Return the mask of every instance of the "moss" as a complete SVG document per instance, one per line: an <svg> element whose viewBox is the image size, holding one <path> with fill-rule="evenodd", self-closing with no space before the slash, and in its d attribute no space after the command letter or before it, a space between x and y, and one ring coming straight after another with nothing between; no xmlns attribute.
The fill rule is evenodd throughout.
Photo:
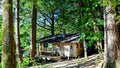
<svg viewBox="0 0 120 68"><path fill-rule="evenodd" d="M15 52L15 47L16 49L14 37L13 26L13 22L12 11L11 13L12 9L12 0L8 1L7 0L3 0L2 7L3 5L2 9L3 7L3 11L2 15L3 19L2 30L2 68L16 68Z"/></svg>

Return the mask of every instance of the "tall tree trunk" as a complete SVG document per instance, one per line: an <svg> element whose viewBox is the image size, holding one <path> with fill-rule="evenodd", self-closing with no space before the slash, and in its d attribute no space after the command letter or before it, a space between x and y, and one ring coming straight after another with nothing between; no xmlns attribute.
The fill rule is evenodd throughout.
<svg viewBox="0 0 120 68"><path fill-rule="evenodd" d="M37 11L36 4L36 0L34 0L33 3L32 18L32 35L31 42L32 40L31 45L31 58L34 59L36 51L36 28L37 16Z"/></svg>
<svg viewBox="0 0 120 68"><path fill-rule="evenodd" d="M3 17L2 31L3 34L1 35L3 36L2 39L2 68L16 68L16 62L15 55L15 51L16 45L15 47L14 33L13 20L12 5L12 0L3 0L2 3L2 19Z"/></svg>
<svg viewBox="0 0 120 68"><path fill-rule="evenodd" d="M115 68L116 64L115 62L119 59L118 55L119 57L119 48L120 42L119 37L118 28L117 24L115 20L115 16L116 12L115 14L115 7L114 9L110 1L108 1L108 5L109 4L105 9L104 14L104 22L105 20L104 25L104 29L105 37L104 35L105 39L104 37L105 41L104 44L105 42L104 46L105 46L104 52L105 50L104 59L104 63L103 68Z"/></svg>
<svg viewBox="0 0 120 68"><path fill-rule="evenodd" d="M54 11L52 11L52 15L51 22L52 20L51 27L51 34L54 35Z"/></svg>
<svg viewBox="0 0 120 68"><path fill-rule="evenodd" d="M20 36L19 23L20 22L19 15L19 0L17 0L16 3L16 49L18 57L17 55L17 58L20 65L22 62L22 54L20 44Z"/></svg>

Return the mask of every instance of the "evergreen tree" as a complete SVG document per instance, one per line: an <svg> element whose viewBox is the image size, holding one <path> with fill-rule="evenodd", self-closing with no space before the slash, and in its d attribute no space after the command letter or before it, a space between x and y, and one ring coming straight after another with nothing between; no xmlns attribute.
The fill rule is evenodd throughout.
<svg viewBox="0 0 120 68"><path fill-rule="evenodd" d="M36 27L37 15L37 11L36 4L37 0L33 0L33 4L32 15L32 31L31 35L32 33L31 42L31 49L30 47L31 51L30 54L32 59L34 59L36 50Z"/></svg>

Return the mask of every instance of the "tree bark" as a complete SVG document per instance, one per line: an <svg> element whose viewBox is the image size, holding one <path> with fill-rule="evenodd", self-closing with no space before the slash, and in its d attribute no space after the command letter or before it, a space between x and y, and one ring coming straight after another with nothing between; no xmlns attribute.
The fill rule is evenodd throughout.
<svg viewBox="0 0 120 68"><path fill-rule="evenodd" d="M22 53L20 43L20 32L19 25L20 21L19 14L19 0L17 0L16 3L16 46L17 56L18 54L17 58L19 63L21 64L22 62Z"/></svg>
<svg viewBox="0 0 120 68"><path fill-rule="evenodd" d="M2 40L2 68L16 68L16 62L15 55L15 51L16 45L15 47L14 33L13 20L12 5L12 0L2 0L2 16L3 20L2 29L2 37L3 35Z"/></svg>
<svg viewBox="0 0 120 68"><path fill-rule="evenodd" d="M115 63L119 58L119 47L120 43L118 30L118 26L116 25L118 25L115 20L115 16L116 12L115 13L115 8L111 8L113 7L110 2L111 1L108 1L109 5L105 8L104 15L104 22L105 20L104 25L104 41L105 45L104 43L105 48L104 51L105 51L104 58L104 63L103 68L115 68L116 67L116 63Z"/></svg>
<svg viewBox="0 0 120 68"><path fill-rule="evenodd" d="M30 55L33 60L35 58L36 48L36 26L37 18L37 14L36 1L33 1L33 5L32 16L32 37L31 41L32 39L31 46L31 55Z"/></svg>

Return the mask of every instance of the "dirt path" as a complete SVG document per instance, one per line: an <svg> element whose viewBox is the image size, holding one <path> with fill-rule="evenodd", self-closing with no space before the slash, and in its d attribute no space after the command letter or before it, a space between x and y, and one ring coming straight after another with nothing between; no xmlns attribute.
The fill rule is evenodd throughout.
<svg viewBox="0 0 120 68"><path fill-rule="evenodd" d="M89 56L87 60L86 59L86 62L84 58L81 58L70 60L59 62L54 63L46 64L45 65L55 68L98 68L96 67L98 63L97 59L98 61L99 57L97 53L96 55ZM32 68L39 68L39 66L35 66L33 67L29 67Z"/></svg>

